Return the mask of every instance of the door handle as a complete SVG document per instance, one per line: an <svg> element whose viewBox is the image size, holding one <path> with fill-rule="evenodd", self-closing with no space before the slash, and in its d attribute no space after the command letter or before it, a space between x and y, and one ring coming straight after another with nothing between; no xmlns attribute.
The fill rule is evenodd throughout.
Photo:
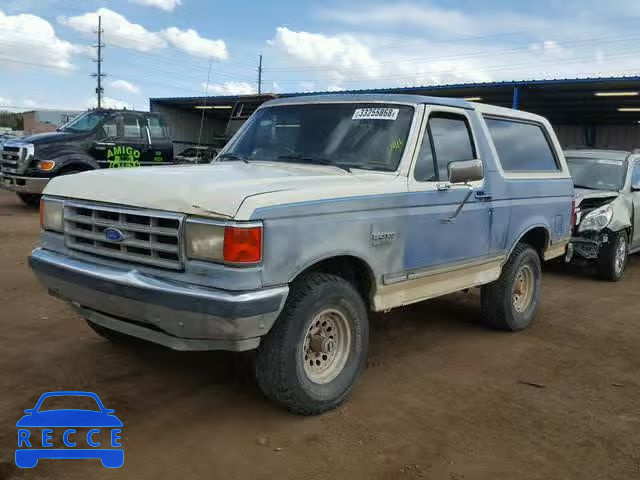
<svg viewBox="0 0 640 480"><path fill-rule="evenodd" d="M476 191L475 193L475 197L477 200L484 201L488 201L492 200L492 195L488 194L487 194L483 191Z"/></svg>

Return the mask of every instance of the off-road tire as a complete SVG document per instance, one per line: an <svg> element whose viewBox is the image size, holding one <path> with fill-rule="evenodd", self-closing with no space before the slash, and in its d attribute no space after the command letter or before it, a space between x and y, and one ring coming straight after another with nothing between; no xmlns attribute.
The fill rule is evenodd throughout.
<svg viewBox="0 0 640 480"><path fill-rule="evenodd" d="M364 301L355 287L339 275L311 271L292 284L283 310L271 330L263 339L256 353L255 372L258 385L266 397L296 413L307 415L319 414L337 407L346 400L364 365L368 343L369 329L367 311ZM315 383L306 372L304 343L315 316L328 309L334 309L342 313L349 323L350 339L346 362L336 377L324 384Z"/></svg>
<svg viewBox="0 0 640 480"><path fill-rule="evenodd" d="M498 280L482 287L481 292L481 306L485 323L492 328L509 331L518 331L527 328L533 320L538 310L540 302L541 278L541 264L539 255L534 248L527 244L521 243L516 246L503 268ZM516 278L523 266L528 266L532 274L532 285L533 289L531 299L526 309L518 311L514 304L514 293Z"/></svg>
<svg viewBox="0 0 640 480"><path fill-rule="evenodd" d="M17 193L17 195L23 203L30 207L34 208L38 208L40 203L41 195L37 194L36 194Z"/></svg>
<svg viewBox="0 0 640 480"><path fill-rule="evenodd" d="M608 242L602 246L597 262L597 275L600 279L613 282L619 281L623 276L628 260L628 238L625 231L622 231L610 234ZM616 265L617 253L621 242L624 242L624 248L625 252L622 266L619 270Z"/></svg>

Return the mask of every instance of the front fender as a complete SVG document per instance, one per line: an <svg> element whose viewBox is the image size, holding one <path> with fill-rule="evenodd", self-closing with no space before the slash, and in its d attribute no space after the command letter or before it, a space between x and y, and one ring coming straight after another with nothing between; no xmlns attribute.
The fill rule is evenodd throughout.
<svg viewBox="0 0 640 480"><path fill-rule="evenodd" d="M56 163L55 169L51 172L54 176L64 170L74 169L83 170L90 170L99 169L100 167L96 160L87 155L75 154L70 154L57 158L53 159Z"/></svg>
<svg viewBox="0 0 640 480"><path fill-rule="evenodd" d="M632 227L633 204L631 199L623 195L620 195L611 202L613 209L613 216L611 221L609 224L608 229L613 232L617 232Z"/></svg>

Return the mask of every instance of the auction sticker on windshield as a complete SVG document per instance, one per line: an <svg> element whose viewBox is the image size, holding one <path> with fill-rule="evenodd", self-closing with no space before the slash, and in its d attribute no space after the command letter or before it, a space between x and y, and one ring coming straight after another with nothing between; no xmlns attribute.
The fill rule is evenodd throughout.
<svg viewBox="0 0 640 480"><path fill-rule="evenodd" d="M360 109L356 109L353 115L352 120L396 120L398 116L399 109L395 108L362 108Z"/></svg>

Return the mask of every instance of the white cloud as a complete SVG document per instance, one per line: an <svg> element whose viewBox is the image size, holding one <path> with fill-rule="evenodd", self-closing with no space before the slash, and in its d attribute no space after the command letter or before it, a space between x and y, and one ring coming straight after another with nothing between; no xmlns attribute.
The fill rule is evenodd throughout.
<svg viewBox="0 0 640 480"><path fill-rule="evenodd" d="M248 82L234 82L229 82L214 84L208 84L204 83L200 86L210 95L248 95L256 93L256 87Z"/></svg>
<svg viewBox="0 0 640 480"><path fill-rule="evenodd" d="M7 106L11 105L11 99L4 97L0 97L0 106Z"/></svg>
<svg viewBox="0 0 640 480"><path fill-rule="evenodd" d="M277 27L275 38L268 43L273 46L283 51L293 59L303 64L319 68L330 68L336 77L334 81L338 81L344 76L355 75L363 77L374 77L379 74L379 64L374 58L368 47L351 35L341 35L331 36L315 33L293 31L285 27Z"/></svg>
<svg viewBox="0 0 640 480"><path fill-rule="evenodd" d="M365 8L352 8L348 10L340 10L334 9L321 12L321 16L327 19L353 25L385 25L389 26L402 25L411 25L434 29L443 29L461 32L467 31L474 26L468 18L460 12L452 9L441 8L433 6L422 6L406 3L402 4L382 4Z"/></svg>
<svg viewBox="0 0 640 480"><path fill-rule="evenodd" d="M520 28L530 30L548 28L554 24L555 19L550 17L540 17L515 13L497 8L493 9L486 9L482 12L475 13L464 10L406 2L397 4L387 3L379 3L373 6L369 5L363 8L353 4L347 9L339 9L323 10L318 13L321 18L354 26L371 28L371 26L393 28L417 28L426 32L431 35L445 34L457 37L489 33L495 35L503 32L507 24L512 29Z"/></svg>
<svg viewBox="0 0 640 480"><path fill-rule="evenodd" d="M190 55L203 58L224 60L228 58L228 53L225 41L218 39L210 39L202 37L197 31L192 29L182 30L176 27L169 27L161 31L153 32L141 25L130 21L122 15L106 8L101 8L95 11L72 17L59 16L58 22L77 31L93 36L98 23L98 16L102 16L102 25L105 31L104 37L107 44L136 50L144 52L165 49L169 44Z"/></svg>
<svg viewBox="0 0 640 480"><path fill-rule="evenodd" d="M298 87L300 92L308 93L309 92L317 91L316 83L312 81L301 81Z"/></svg>
<svg viewBox="0 0 640 480"><path fill-rule="evenodd" d="M152 32L141 25L129 21L122 15L106 8L101 8L96 11L77 16L69 17L62 16L58 17L58 22L77 31L84 33L93 35L98 23L98 16L102 16L102 25L105 30L105 39L109 44L125 48L135 49L142 52L160 49L166 47L166 42L160 33Z"/></svg>
<svg viewBox="0 0 640 480"><path fill-rule="evenodd" d="M102 107L112 109L133 109L131 104L121 99L118 99L107 96L104 96L102 100ZM95 97L91 97L86 100L86 108L97 108L97 101Z"/></svg>
<svg viewBox="0 0 640 480"><path fill-rule="evenodd" d="M0 64L7 60L16 60L7 64L17 66L21 63L42 65L62 70L70 70L74 68L71 62L72 55L79 51L79 47L57 37L55 30L49 22L42 18L31 14L6 15L0 9Z"/></svg>
<svg viewBox="0 0 640 480"><path fill-rule="evenodd" d="M137 85L131 84L133 83L121 79L110 82L110 86L115 89L127 92L127 93L138 94L140 93L140 89Z"/></svg>
<svg viewBox="0 0 640 480"><path fill-rule="evenodd" d="M173 11L177 6L182 4L182 0L130 0L134 2L141 5L153 7L161 9L165 11Z"/></svg>
<svg viewBox="0 0 640 480"><path fill-rule="evenodd" d="M201 37L198 32L192 29L185 30L181 30L176 27L170 27L162 32L165 38L175 47L191 55L199 57L224 60L228 58L228 54L225 42L221 40L213 40Z"/></svg>

